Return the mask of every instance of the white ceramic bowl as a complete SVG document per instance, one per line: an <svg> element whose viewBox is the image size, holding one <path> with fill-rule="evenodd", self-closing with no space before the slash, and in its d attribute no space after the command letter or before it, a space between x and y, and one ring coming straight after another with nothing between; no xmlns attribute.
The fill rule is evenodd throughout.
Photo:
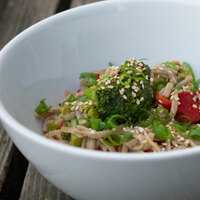
<svg viewBox="0 0 200 200"><path fill-rule="evenodd" d="M109 61L118 64L128 57L148 58L148 63L157 63L161 61L174 58L188 61L194 66L197 74L199 74L200 58L200 5L199 1L163 0L112 0L69 10L44 20L28 29L12 40L0 53L0 117L9 135L17 146L30 162L34 164L41 174L58 187L78 200L161 200L170 200L181 199L192 200L199 199L200 192L199 188L200 176L200 147L178 151L174 151L162 153L132 154L109 153L86 150L60 144L45 138L41 135L40 127L33 115L33 110L40 99L45 97L49 103L54 104L62 99L64 89L74 89L78 87L78 76L80 72L94 70L106 66Z"/></svg>

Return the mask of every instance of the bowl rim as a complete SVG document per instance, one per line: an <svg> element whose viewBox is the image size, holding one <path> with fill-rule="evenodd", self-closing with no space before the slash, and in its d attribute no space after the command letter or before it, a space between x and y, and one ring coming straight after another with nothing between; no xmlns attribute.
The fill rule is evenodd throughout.
<svg viewBox="0 0 200 200"><path fill-rule="evenodd" d="M164 152L142 153L127 153L107 152L97 151L79 148L48 139L25 126L19 122L8 112L3 104L2 100L0 98L0 118L4 125L5 125L24 137L34 142L56 151L59 151L66 154L77 155L75 156L93 159L112 160L116 160L137 161L158 160L169 159L173 159L195 155L200 153L200 146L179 150L175 150ZM74 8L57 14L49 17L40 21L26 29L16 36L9 42L4 46L0 52L0 71L4 67L1 65L1 61L9 51L17 43L24 39L23 38L42 27L51 23L64 17L70 16L77 15L77 13L82 13L89 12L100 7L108 6L109 4L114 5L118 5L129 3L143 3L147 2L154 3L179 3L187 5L200 5L200 2L193 0L185 2L184 0L123 0L123 4L121 0L108 0L106 1L98 2Z"/></svg>

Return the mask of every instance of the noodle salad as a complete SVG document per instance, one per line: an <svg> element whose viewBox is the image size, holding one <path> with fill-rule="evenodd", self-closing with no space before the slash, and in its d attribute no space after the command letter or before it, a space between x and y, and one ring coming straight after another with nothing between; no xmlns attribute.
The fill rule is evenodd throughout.
<svg viewBox="0 0 200 200"><path fill-rule="evenodd" d="M198 145L200 140L200 109L200 99L199 80L197 80L191 67L188 63L177 61L169 61L149 67L142 59L128 59L119 66L115 66L110 63L108 67L99 71L91 72L82 72L80 75L80 89L73 92L65 91L65 99L57 106L49 106L44 99L40 101L35 110L35 115L42 123L42 131L46 137L66 144L88 149L113 152L152 152L167 151L177 149L182 149Z"/></svg>

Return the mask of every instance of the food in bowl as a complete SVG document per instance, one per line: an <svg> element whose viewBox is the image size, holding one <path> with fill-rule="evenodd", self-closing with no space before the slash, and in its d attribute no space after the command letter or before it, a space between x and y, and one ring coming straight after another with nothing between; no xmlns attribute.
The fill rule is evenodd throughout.
<svg viewBox="0 0 200 200"><path fill-rule="evenodd" d="M42 122L43 132L46 137L52 139L71 145L83 148L105 151L118 152L153 152L166 151L176 149L182 149L198 145L200 138L200 127L198 123L200 120L200 97L199 82L195 77L192 67L188 63L177 61L169 61L155 65L151 68L145 64L143 59L128 59L119 66L115 66L110 63L108 67L99 71L93 72L82 72L80 75L80 89L74 92L66 91L64 100L56 107L52 107L47 105L43 98L35 110L36 115Z"/></svg>

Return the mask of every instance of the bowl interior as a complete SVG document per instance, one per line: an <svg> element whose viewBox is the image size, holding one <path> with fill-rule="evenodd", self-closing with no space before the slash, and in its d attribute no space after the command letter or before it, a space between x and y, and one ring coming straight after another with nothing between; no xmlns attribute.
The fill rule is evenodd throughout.
<svg viewBox="0 0 200 200"><path fill-rule="evenodd" d="M129 57L146 58L146 63L151 64L170 59L178 59L187 61L192 64L198 76L200 73L199 65L200 39L200 6L187 3L181 3L169 1L137 1L125 0L123 1L109 1L82 8L75 9L44 21L26 31L16 38L1 52L0 63L0 97L3 104L9 113L21 123L36 132L41 133L40 126L33 116L33 110L40 99L46 98L48 103L54 105L60 101L63 97L63 93L65 89L72 90L78 88L79 83L78 78L81 71L90 71L107 66L109 61L119 65L124 59Z"/></svg>

